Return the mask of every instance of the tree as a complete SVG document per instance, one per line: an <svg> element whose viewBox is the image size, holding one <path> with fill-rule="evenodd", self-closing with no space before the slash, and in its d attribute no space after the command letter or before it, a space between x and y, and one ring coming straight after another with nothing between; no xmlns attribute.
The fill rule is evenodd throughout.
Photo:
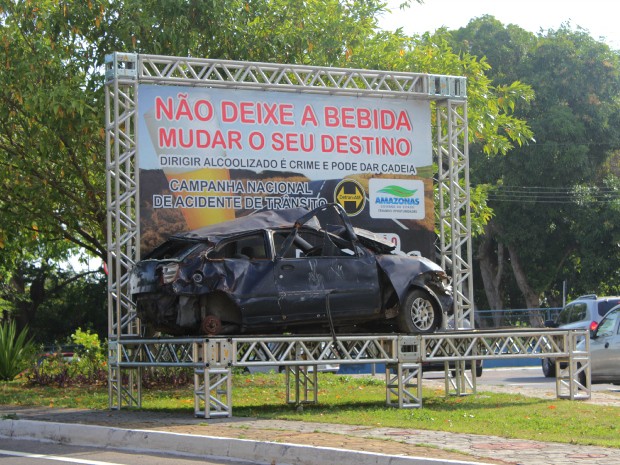
<svg viewBox="0 0 620 465"><path fill-rule="evenodd" d="M513 26L505 27L491 16L476 19L453 35L458 46L487 58L492 66L489 76L500 82L518 79L531 85L536 94L536 100L516 108L516 114L530 123L536 142L510 151L505 157L490 158L474 145L472 151L472 182L494 185L489 198L495 215L478 247L478 256L489 304L498 309L508 305L537 307L546 299L556 306L559 302L561 282L568 278L575 293L594 292L601 289L618 292L620 284L616 277L617 246L620 230L616 227L618 203L617 178L610 169L609 160L620 147L618 119L620 115L620 107L617 99L620 83L618 56L604 44L596 41L580 30L572 31L568 25L536 37ZM510 287L517 288L520 296L514 301L516 293Z"/></svg>
<svg viewBox="0 0 620 465"><path fill-rule="evenodd" d="M93 0L78 2L51 0L4 0L0 5L0 192L0 238L9 234L19 237L36 235L40 246L49 249L40 254L52 263L63 256L52 244L77 247L106 260L105 130L102 65L106 54L115 51L350 67L359 67L466 75L470 80L470 136L481 144L488 153L504 152L530 137L527 126L511 112L514 102L529 95L528 88L516 82L494 87L485 75L489 67L471 55L460 57L451 51L444 33L409 39L400 32L378 31L377 19L386 7L381 0L314 0L302 3L291 0L231 0L224 3L205 0ZM5 283L23 274L24 268L7 269L2 278ZM33 281L24 285L24 293L37 285ZM14 263L21 262L17 248L4 250L17 253Z"/></svg>

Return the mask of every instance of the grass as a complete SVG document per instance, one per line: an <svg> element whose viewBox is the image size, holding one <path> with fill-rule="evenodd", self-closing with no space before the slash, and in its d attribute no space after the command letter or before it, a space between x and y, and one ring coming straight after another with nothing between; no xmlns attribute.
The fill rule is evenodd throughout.
<svg viewBox="0 0 620 465"><path fill-rule="evenodd" d="M424 390L422 409L396 409L385 406L385 382L369 377L352 377L341 375L319 374L318 404L307 404L301 410L286 404L286 388L283 375L274 374L234 375L233 400L233 415L237 417L251 417L400 428L420 429L500 436L505 437L620 448L620 407L597 405L586 402L557 399L550 400L528 397L518 394L480 392L476 395L446 397L443 391ZM32 387L19 380L0 384L0 403L4 405L43 406L100 409L108 409L108 386L71 386L66 388ZM182 389L142 389L142 407L148 410L181 411L193 416L193 400L192 385Z"/></svg>

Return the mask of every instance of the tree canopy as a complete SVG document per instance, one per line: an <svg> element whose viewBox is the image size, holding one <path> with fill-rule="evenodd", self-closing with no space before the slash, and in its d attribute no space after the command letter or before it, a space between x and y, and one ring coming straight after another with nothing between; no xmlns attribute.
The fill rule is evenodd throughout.
<svg viewBox="0 0 620 465"><path fill-rule="evenodd" d="M18 249L7 244L20 244L39 251L50 260L63 259L69 249L77 247L105 260L106 250L105 133L104 127L103 66L105 55L115 51L169 55L422 72L467 76L468 80L468 107L470 139L478 144L487 156L506 153L531 139L529 125L513 112L520 102L530 102L533 93L528 85L508 78L494 83L488 76L491 70L487 61L467 51L453 52L447 30L418 37L407 37L400 31L378 30L378 18L387 8L381 0L314 0L299 2L292 0L234 0L223 2L204 0L92 0L81 2L50 0L6 0L0 3L0 230L0 249L15 260L3 259L0 280L6 284L24 269ZM480 231L489 217L487 209L476 220Z"/></svg>
<svg viewBox="0 0 620 465"><path fill-rule="evenodd" d="M620 143L620 65L618 53L592 38L584 31L571 29L568 25L536 36L514 26L505 26L491 17L481 17L453 34L455 48L486 58L492 66L489 76L495 82L509 82L517 79L532 86L536 96L534 100L515 109L515 114L529 122L536 142L509 151L505 157L490 159L475 145L471 149L472 182L491 186L489 201L495 215L479 243L479 258L489 305L493 308L536 307L546 299L553 307L561 303L563 282L567 280L572 296L584 293L620 293L617 267L620 236L617 166Z"/></svg>

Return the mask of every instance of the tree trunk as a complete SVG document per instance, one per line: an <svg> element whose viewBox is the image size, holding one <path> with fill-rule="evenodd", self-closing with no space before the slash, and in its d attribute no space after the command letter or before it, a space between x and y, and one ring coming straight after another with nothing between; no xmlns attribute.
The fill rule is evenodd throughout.
<svg viewBox="0 0 620 465"><path fill-rule="evenodd" d="M479 261L483 285L489 306L491 310L496 310L503 309L504 305L500 287L503 270L504 252L504 247L502 243L495 241L495 231L490 222L485 229L485 234L479 247L477 257ZM493 326L497 327L501 325L501 315L497 313L493 313ZM494 247L497 243L497 249Z"/></svg>
<svg viewBox="0 0 620 465"><path fill-rule="evenodd" d="M540 307L540 298L539 293L532 289L528 282L527 277L520 263L519 256L513 246L508 246L512 268L518 286L525 299L526 303L528 309L536 309ZM540 311L532 311L529 315L530 325L533 327L544 327L544 319Z"/></svg>

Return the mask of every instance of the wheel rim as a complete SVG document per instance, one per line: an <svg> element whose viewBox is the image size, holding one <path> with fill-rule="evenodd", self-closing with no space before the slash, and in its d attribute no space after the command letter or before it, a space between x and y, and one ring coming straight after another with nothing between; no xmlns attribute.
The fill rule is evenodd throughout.
<svg viewBox="0 0 620 465"><path fill-rule="evenodd" d="M217 317L213 315L209 315L204 318L202 322L201 327L203 334L212 335L217 335L221 331L222 325L221 320Z"/></svg>
<svg viewBox="0 0 620 465"><path fill-rule="evenodd" d="M422 331L426 331L432 329L435 321L435 313L431 302L423 298L418 298L413 301L410 309L411 315L411 319L415 327Z"/></svg>

